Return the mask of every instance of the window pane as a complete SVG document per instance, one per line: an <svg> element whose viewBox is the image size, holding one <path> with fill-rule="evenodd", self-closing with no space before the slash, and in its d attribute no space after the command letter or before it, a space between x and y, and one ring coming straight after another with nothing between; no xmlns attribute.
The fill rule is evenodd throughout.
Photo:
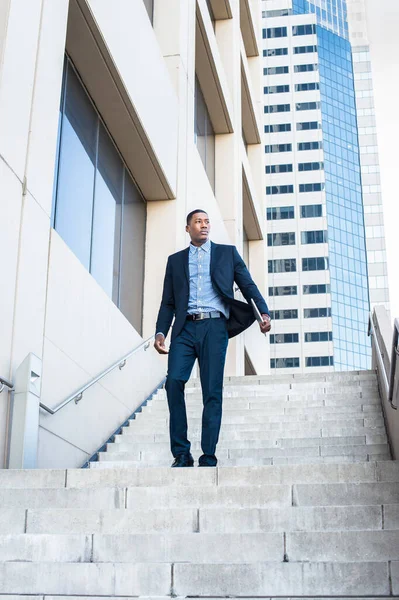
<svg viewBox="0 0 399 600"><path fill-rule="evenodd" d="M98 166L96 176L93 222L91 272L97 281L110 297L118 305L119 285L119 269L122 205L123 169L123 164L104 126L101 123L99 134Z"/></svg>
<svg viewBox="0 0 399 600"><path fill-rule="evenodd" d="M142 295L144 283L144 271L146 220L146 205L134 183L125 169L125 178L123 212L122 247L121 266L120 307L122 312L140 334L142 331Z"/></svg>
<svg viewBox="0 0 399 600"><path fill-rule="evenodd" d="M88 270L90 265L90 255L93 199L95 171L95 162L97 139L97 115L92 105L71 66L68 65L67 74L66 97L65 111L62 122L62 126L55 217L55 228L67 244Z"/></svg>

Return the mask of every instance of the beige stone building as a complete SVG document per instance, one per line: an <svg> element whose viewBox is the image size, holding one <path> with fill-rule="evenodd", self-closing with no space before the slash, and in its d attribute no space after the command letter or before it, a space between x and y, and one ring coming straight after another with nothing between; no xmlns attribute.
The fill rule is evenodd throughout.
<svg viewBox="0 0 399 600"><path fill-rule="evenodd" d="M210 214L213 241L237 245L261 290L265 293L267 272L264 238L265 198L262 109L261 0L3 0L0 4L0 259L1 270L0 336L0 376L12 383L27 354L35 355L29 381L41 403L52 409L153 334L167 256L186 246L185 215L198 206ZM151 348L143 349L85 392L80 403L71 402L54 415L40 409L37 467L80 466L164 379L167 362ZM229 344L226 374L268 373L270 363L268 345L255 326ZM5 388L0 395L0 467L6 466L9 443L10 395Z"/></svg>

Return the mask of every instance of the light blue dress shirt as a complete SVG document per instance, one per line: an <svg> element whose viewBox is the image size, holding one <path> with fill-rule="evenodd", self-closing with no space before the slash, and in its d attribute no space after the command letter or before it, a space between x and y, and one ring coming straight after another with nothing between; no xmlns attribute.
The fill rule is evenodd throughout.
<svg viewBox="0 0 399 600"><path fill-rule="evenodd" d="M213 287L210 274L211 250L211 242L209 240L201 246L197 247L190 243L189 252L189 293L188 314L217 311L221 312L228 320L229 316L229 307L221 298L217 293ZM156 332L160 334L165 335L161 332Z"/></svg>
<svg viewBox="0 0 399 600"><path fill-rule="evenodd" d="M191 242L189 249L189 293L188 314L217 311L221 312L227 319L229 316L229 308L217 293L212 284L210 272L211 252L211 242L209 240L201 246L194 246Z"/></svg>

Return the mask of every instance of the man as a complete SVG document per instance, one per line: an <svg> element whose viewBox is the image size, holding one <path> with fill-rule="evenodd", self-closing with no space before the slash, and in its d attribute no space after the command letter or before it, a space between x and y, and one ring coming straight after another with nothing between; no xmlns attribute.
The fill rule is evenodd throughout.
<svg viewBox="0 0 399 600"><path fill-rule="evenodd" d="M263 334L271 329L268 307L248 271L235 246L216 244L209 241L210 223L207 213L199 208L188 214L186 229L191 239L190 247L168 257L162 299L157 321L154 347L161 354L167 354L165 340L174 316L168 363L166 387L170 416L170 432L171 450L175 459L171 467L191 467L194 463L187 437L187 419L184 392L185 384L189 378L196 358L198 358L203 398L202 432L201 443L203 454L199 459L199 467L216 467L217 461L215 453L219 435L222 413L223 376L228 339L240 333L252 324L255 319L251 305L234 299L233 285L235 280L248 303L253 298L263 318L260 328Z"/></svg>

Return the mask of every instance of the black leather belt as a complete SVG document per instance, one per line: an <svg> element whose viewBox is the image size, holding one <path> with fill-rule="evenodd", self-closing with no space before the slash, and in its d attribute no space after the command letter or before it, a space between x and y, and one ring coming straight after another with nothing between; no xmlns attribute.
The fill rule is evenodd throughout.
<svg viewBox="0 0 399 600"><path fill-rule="evenodd" d="M186 320L190 320L194 321L213 318L224 318L224 316L221 312L217 311L213 311L211 312L204 312L192 314L188 314L186 318Z"/></svg>

